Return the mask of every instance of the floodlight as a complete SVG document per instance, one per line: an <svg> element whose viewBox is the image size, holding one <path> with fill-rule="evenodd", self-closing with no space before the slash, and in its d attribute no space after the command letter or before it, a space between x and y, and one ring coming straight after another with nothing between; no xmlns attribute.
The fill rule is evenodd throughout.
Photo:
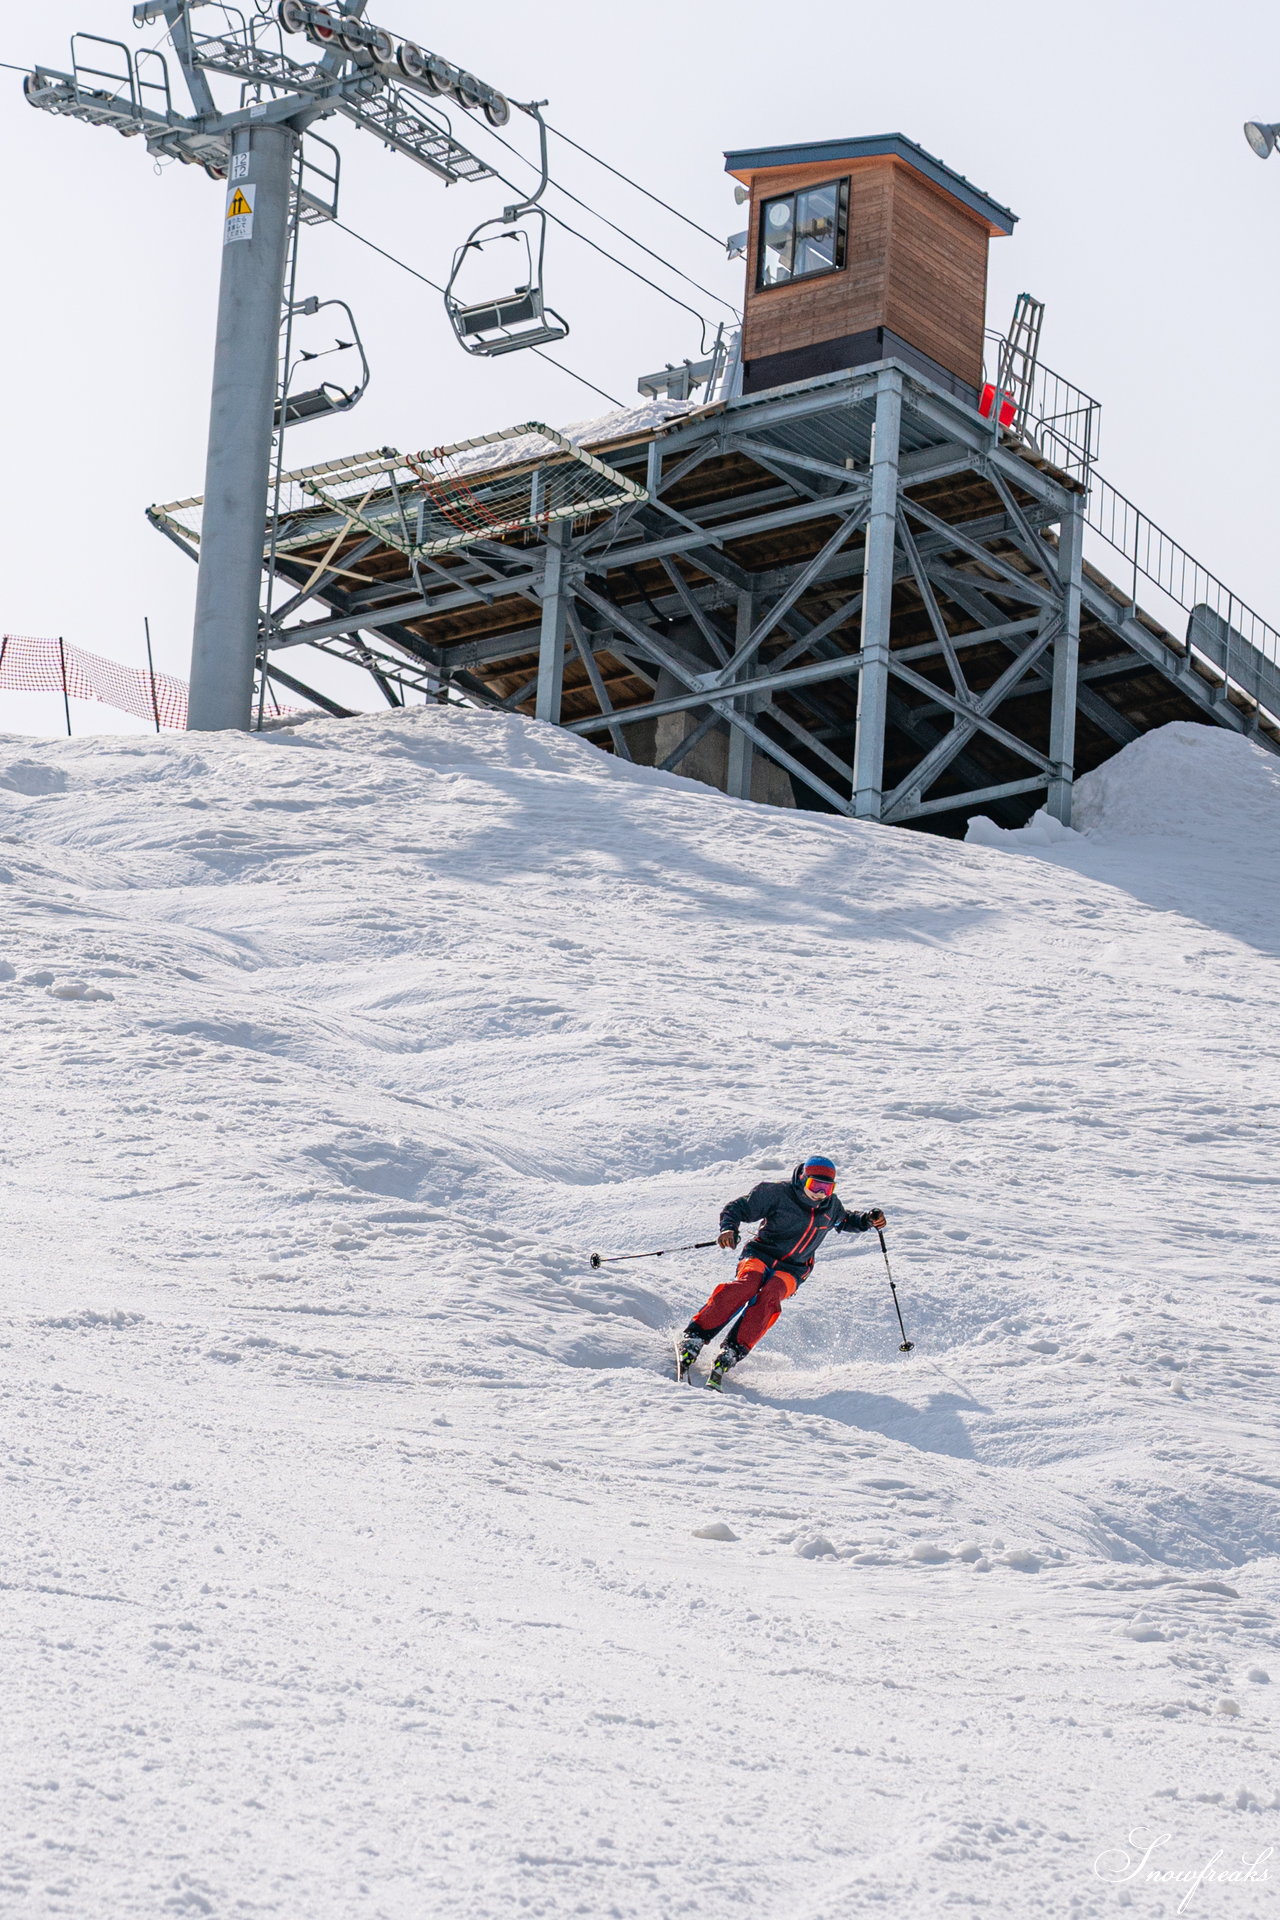
<svg viewBox="0 0 1280 1920"><path fill-rule="evenodd" d="M1252 151L1261 159L1266 159L1275 147L1280 130L1280 123L1271 124L1250 121L1244 124L1244 135Z"/></svg>

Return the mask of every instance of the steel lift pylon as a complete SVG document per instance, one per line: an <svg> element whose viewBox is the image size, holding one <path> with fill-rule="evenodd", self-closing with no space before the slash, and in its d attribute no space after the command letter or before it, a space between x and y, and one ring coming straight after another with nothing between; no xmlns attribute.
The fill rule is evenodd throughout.
<svg viewBox="0 0 1280 1920"><path fill-rule="evenodd" d="M163 21L190 97L190 113L175 110L165 57L93 34L74 34L68 71L38 65L24 79L26 98L35 107L143 139L149 153L198 165L225 184L221 269L190 690L190 726L195 729L244 728L251 723L255 664L262 654L259 604L274 432L332 409L290 412L281 377L281 323L284 316L286 370L292 303L285 298L286 265L298 222L337 216L337 151L324 141L333 168L307 157L315 121L339 114L446 183L492 179L492 170L456 138L438 102L443 95L497 127L507 123L511 104L494 87L364 19L366 0L279 0L278 7L246 16L234 7L210 7L214 31L201 31L201 0L140 0L132 9L135 27ZM240 105L227 112L216 101L210 77L223 77L239 85ZM291 49L298 35L311 42L315 57L299 60Z"/></svg>

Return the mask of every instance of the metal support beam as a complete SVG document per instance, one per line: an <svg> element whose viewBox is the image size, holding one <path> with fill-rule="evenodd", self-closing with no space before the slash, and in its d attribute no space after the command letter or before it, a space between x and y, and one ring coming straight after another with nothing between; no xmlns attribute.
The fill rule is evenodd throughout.
<svg viewBox="0 0 1280 1920"><path fill-rule="evenodd" d="M809 752L849 782L852 789L853 769L806 728L781 709L776 703L771 703L767 710L771 721L789 733Z"/></svg>
<svg viewBox="0 0 1280 1920"><path fill-rule="evenodd" d="M732 727L729 734L726 791L731 797L751 799L755 747L750 737L738 727ZM734 660L742 660L750 655L755 612L754 596L746 592L738 597ZM751 701L745 700L734 705L737 711L749 713L753 710ZM744 676L750 673L750 666L744 662L738 672Z"/></svg>
<svg viewBox="0 0 1280 1920"><path fill-rule="evenodd" d="M362 542L351 552L344 554L342 565L330 564L327 559L313 566L307 579L289 599L272 610L272 623L276 626L314 595L321 598L332 584L351 577L362 578L353 572L354 563L379 548L382 544L379 536L373 535ZM292 577L293 570L280 565L277 559L277 572L280 577ZM330 550L331 554L341 543L341 536L337 536Z"/></svg>
<svg viewBox="0 0 1280 1920"><path fill-rule="evenodd" d="M1056 605L1054 593L1031 580L1003 558L994 554L975 540L961 527L942 520L908 496L903 503L906 512L936 535L940 549L954 548L964 552L999 577L968 576L970 584L980 589L1012 596L1042 607Z"/></svg>
<svg viewBox="0 0 1280 1920"><path fill-rule="evenodd" d="M1077 702L1077 684L1080 626L1083 528L1083 502L1075 500L1072 511L1063 515L1058 548L1058 576L1063 596L1061 621L1054 641L1050 733L1050 778L1046 806L1050 814L1068 827L1071 821Z"/></svg>
<svg viewBox="0 0 1280 1920"><path fill-rule="evenodd" d="M686 756L721 723L720 716L712 709L703 718L672 750L660 764L660 771L675 771Z"/></svg>
<svg viewBox="0 0 1280 1920"><path fill-rule="evenodd" d="M953 811L1041 790L1045 787L1047 776L1037 775L916 803L895 812L895 823L927 815Z"/></svg>
<svg viewBox="0 0 1280 1920"><path fill-rule="evenodd" d="M1077 705L1080 713L1122 747L1141 737L1141 729L1100 695L1094 692L1081 678L1077 668Z"/></svg>
<svg viewBox="0 0 1280 1920"><path fill-rule="evenodd" d="M746 662L754 656L763 642L782 621L862 522L861 501L858 507L850 510L820 550L796 575L758 624L744 633L739 629L734 655L719 678L726 683L738 674Z"/></svg>
<svg viewBox="0 0 1280 1920"><path fill-rule="evenodd" d="M643 626L580 581L572 586L576 595L690 689L690 694L652 703L642 709L623 710L610 717L596 716L568 724L568 730L587 734L611 723L626 724L659 714L707 704L777 763L795 775L840 813L851 812L851 804L735 708L722 692L709 691L693 668ZM854 664L822 662L784 677L795 683L834 676L853 670ZM768 690L773 677L765 675L752 683L754 692Z"/></svg>
<svg viewBox="0 0 1280 1920"><path fill-rule="evenodd" d="M886 799L882 818L896 824L908 809L917 808L924 793L967 745L976 731L981 731L1048 774L1048 761L1036 750L988 718L1031 669L1052 640L1048 630L1037 637L982 696L973 697L967 706L951 698L924 678L901 664L900 656L894 656L893 672L956 716L950 729Z"/></svg>
<svg viewBox="0 0 1280 1920"><path fill-rule="evenodd" d="M962 701L906 666L895 656L891 664L895 675L956 716L965 741L970 738L974 729L980 730L1021 757L1047 770L1049 763L1044 755L988 717L1009 694L1043 650L1056 630L1046 627L1045 634L1033 642L984 694Z"/></svg>
<svg viewBox="0 0 1280 1920"><path fill-rule="evenodd" d="M586 633L573 605L566 604L566 619L569 631L602 715L611 715L613 711L612 702L595 658L590 636ZM615 724L609 729L614 748L619 757L628 760L632 758L622 727Z"/></svg>
<svg viewBox="0 0 1280 1920"><path fill-rule="evenodd" d="M713 705L734 729L743 731L770 758L796 777L831 805L834 811L846 815L852 812L851 803L742 715L736 713L723 700L714 700Z"/></svg>
<svg viewBox="0 0 1280 1920"><path fill-rule="evenodd" d="M456 591L427 596L418 592L406 577L403 587L404 598L390 605L370 606L360 593L343 599L344 610L331 619L294 626L272 639L272 647L313 643L356 628L369 633L385 627L471 608L482 598L475 588L464 585ZM775 569L754 577L717 552L706 549L687 555L692 566L722 582L735 594L749 588L762 594L779 591L794 578L800 567ZM836 554L819 578L826 582L864 572L864 554L853 545ZM916 544L931 576L946 587L947 570L934 556L954 546L951 527L945 540L932 535ZM963 523L963 532L977 541L1008 535L1006 514L985 516ZM629 549L600 561L597 579L654 556L652 547ZM541 582L538 572L528 568L507 578L509 594L536 600ZM985 585L1003 593L997 584L970 574L955 574L954 578L968 588ZM733 538L764 529L757 519L734 527ZM823 502L803 509L812 515L830 512ZM904 579L910 571L904 560L897 574ZM1004 617L1001 610L992 606L991 619ZM398 590L391 584L378 589L383 594ZM956 636L957 645L964 644L965 636ZM336 595L324 594L332 605ZM580 556L572 549L575 564Z"/></svg>
<svg viewBox="0 0 1280 1920"><path fill-rule="evenodd" d="M922 562L906 516L900 513L898 519L897 536L905 554L930 623L942 649L954 689L960 695L968 694L969 688L932 586Z"/></svg>
<svg viewBox="0 0 1280 1920"><path fill-rule="evenodd" d="M628 639L660 667L665 667L682 684L699 693L695 704L702 704L707 698L706 692L701 690L701 674L678 653L674 652L650 630L582 581L575 581L572 589L576 596L601 616L602 622Z"/></svg>
<svg viewBox="0 0 1280 1920"><path fill-rule="evenodd" d="M277 390L281 311L290 223L291 178L299 136L291 126L262 123L240 129L234 137L233 170L241 155L247 156L247 171L230 189L222 222L223 245L191 669L188 727L193 730L247 729L251 722L275 396ZM229 216L237 194L252 210L235 221ZM248 235L240 237L247 217Z"/></svg>
<svg viewBox="0 0 1280 1920"><path fill-rule="evenodd" d="M560 723L566 639L566 614L569 592L564 576L565 552L569 536L569 524L562 521L548 528L546 538L546 567L543 589L535 718L555 724Z"/></svg>
<svg viewBox="0 0 1280 1920"><path fill-rule="evenodd" d="M565 723L568 731L586 734L603 730L615 723L625 726L670 713L703 706L709 702L724 701L723 693L709 692L701 685L688 693L617 710L610 716L603 714ZM767 672L751 681L752 692L759 695L857 675L863 666L862 654L856 653L817 661L781 672ZM904 663L938 656L937 642L929 641L910 648L894 650L892 660L895 673ZM939 691L930 683L926 683L931 696ZM612 643L605 643L602 650L614 650Z"/></svg>
<svg viewBox="0 0 1280 1920"><path fill-rule="evenodd" d="M722 636L675 564L665 557L660 563L675 589L677 598L706 640L714 658L721 664L728 662L729 654ZM666 611L659 601L659 611Z"/></svg>
<svg viewBox="0 0 1280 1920"><path fill-rule="evenodd" d="M946 736L937 720L927 716L923 707L911 707L891 691L888 710L890 724L927 753L937 747ZM976 789L989 783L989 769L973 757L968 750L962 749L951 758L949 764L956 777ZM895 798L886 796L882 817L886 823L898 824ZM915 790L908 781L902 789L906 794L906 804L911 804L911 793ZM999 824L1014 824L1006 819Z"/></svg>
<svg viewBox="0 0 1280 1920"><path fill-rule="evenodd" d="M871 502L865 537L861 656L854 757L855 783L853 809L857 818L880 819L889 677L890 631L895 560L898 472L902 403L902 378L894 371L879 376L871 466Z"/></svg>
<svg viewBox="0 0 1280 1920"><path fill-rule="evenodd" d="M883 810L883 819L896 824L906 809L917 807L923 794L967 745L977 730L988 734L1022 758L1030 760L1048 775L1049 764L1045 757L988 718L1032 670L1052 641L1053 630L1045 626L982 696L971 696L967 703L953 698L905 665L902 652L893 656L892 669L896 675L926 694L932 704L955 715L951 730L939 740L888 797Z"/></svg>
<svg viewBox="0 0 1280 1920"><path fill-rule="evenodd" d="M267 679L279 683L309 700L322 711L334 717L345 718L354 717L355 712L314 689L274 664L267 663L264 669Z"/></svg>
<svg viewBox="0 0 1280 1920"><path fill-rule="evenodd" d="M773 461L838 482L842 489L860 483L853 469L799 453L747 435L735 434L732 441L735 451L745 452L764 461Z"/></svg>

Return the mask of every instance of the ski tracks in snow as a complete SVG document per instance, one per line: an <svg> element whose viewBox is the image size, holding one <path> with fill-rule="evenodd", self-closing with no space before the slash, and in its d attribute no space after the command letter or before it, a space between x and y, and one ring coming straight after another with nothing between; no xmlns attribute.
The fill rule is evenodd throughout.
<svg viewBox="0 0 1280 1920"><path fill-rule="evenodd" d="M5 1461L6 1821L0 1890L24 1914L278 1913L324 1920L589 1913L829 1920L970 1906L1031 1916L1173 1909L1169 1891L1119 1877L1116 1850L1163 1833L1152 1866L1231 1865L1273 1843L1280 1479L1274 1464L1274 1271L1275 773L1260 749L1202 727L1150 735L1081 786L1087 835L971 845L743 805L513 718L434 709L239 738L80 742L0 750L0 1007L5 1023ZM591 1273L587 1251L703 1237L722 1202L813 1149L834 1153L848 1202L884 1204L913 1357L903 1360L877 1248L841 1239L720 1399L669 1381L669 1335L733 1263L716 1252ZM1265 1882L1215 1892L1243 1920L1267 1910Z"/></svg>

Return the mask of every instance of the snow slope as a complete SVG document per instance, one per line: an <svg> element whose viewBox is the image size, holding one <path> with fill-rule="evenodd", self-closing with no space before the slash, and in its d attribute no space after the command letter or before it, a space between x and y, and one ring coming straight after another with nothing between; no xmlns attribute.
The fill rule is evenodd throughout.
<svg viewBox="0 0 1280 1920"><path fill-rule="evenodd" d="M0 743L4 1474L0 1913L112 1920L177 1913L341 1920L931 1916L969 1910L1019 1916L1273 1912L1280 1820L1275 1763L1280 1487L1276 1450L1275 1084L1280 763L1231 734L1187 725L1145 737L1080 785L1081 834L968 844L736 802L521 719L434 708L241 736ZM669 1382L666 1339L732 1264L715 1251L591 1271L587 1254L706 1238L721 1203L812 1149L834 1154L847 1201L882 1203L914 1355L902 1358L875 1238L842 1238L722 1399Z"/></svg>

